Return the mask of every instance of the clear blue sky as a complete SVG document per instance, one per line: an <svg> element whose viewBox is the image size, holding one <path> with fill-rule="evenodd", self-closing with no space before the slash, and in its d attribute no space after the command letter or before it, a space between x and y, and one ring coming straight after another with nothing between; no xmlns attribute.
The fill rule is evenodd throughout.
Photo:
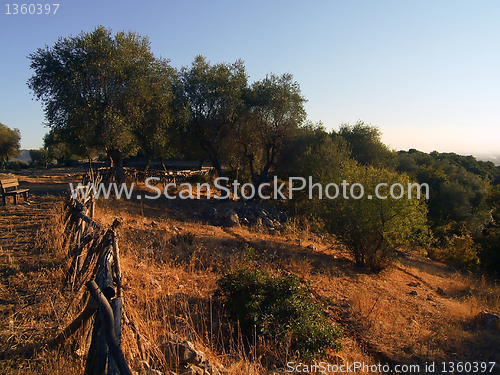
<svg viewBox="0 0 500 375"><path fill-rule="evenodd" d="M59 36L74 36L83 31L90 32L99 24L116 31L131 30L150 37L153 54L171 59L171 65L178 68L188 65L201 53L212 62L232 62L240 58L244 61L251 81L262 79L268 73L291 73L301 86L309 119L314 122L322 121L328 129L336 129L343 123L354 123L359 120L379 127L383 133L383 141L396 150L414 148L429 152L434 150L479 155L500 153L500 1L354 1L213 1L171 0L165 1L97 0L77 1L57 0L60 4L56 14L30 15L6 15L8 3L13 13L14 5L3 0L0 19L0 122L21 130L23 148L39 148L47 129L42 124L44 118L41 103L33 100L26 83L32 73L27 56L45 45L52 46Z"/></svg>

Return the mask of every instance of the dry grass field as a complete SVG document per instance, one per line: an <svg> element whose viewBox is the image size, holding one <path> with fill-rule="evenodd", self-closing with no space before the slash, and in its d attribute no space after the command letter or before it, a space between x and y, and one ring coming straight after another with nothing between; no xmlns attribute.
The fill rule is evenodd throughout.
<svg viewBox="0 0 500 375"><path fill-rule="evenodd" d="M249 347L230 334L236 328L231 326L212 297L218 279L227 272L243 266L292 272L311 285L331 322L342 327L344 334L340 341L344 348L339 352L330 352L325 361L331 364L362 362L366 364L417 364L424 367L426 363L481 361L500 363L500 327L483 326L474 319L480 311L500 312L500 288L492 282L474 275L463 275L410 249L401 250L395 266L379 274L371 274L354 266L351 257L338 243L293 220L279 230L270 231L261 225L224 226L210 219L209 210L241 203L200 200L110 200L97 200L96 219L107 228L117 217L121 222L119 238L125 284L125 312L140 334L140 340L128 324L123 325L122 347L131 369L140 374L146 373L144 361L152 368L168 375L168 365L160 349L162 336L171 331L188 339L226 374L261 374L286 373L286 363L293 359L293 353L277 353L268 342L257 342ZM69 266L62 240L62 207L68 194L68 182L78 182L81 171L52 170L27 172L17 175L22 187L30 187L32 194L28 204L0 206L0 374L83 374L87 341L80 331L58 349L48 349L44 344L73 320L82 308L77 305L82 291L71 291L65 284L65 275Z"/></svg>

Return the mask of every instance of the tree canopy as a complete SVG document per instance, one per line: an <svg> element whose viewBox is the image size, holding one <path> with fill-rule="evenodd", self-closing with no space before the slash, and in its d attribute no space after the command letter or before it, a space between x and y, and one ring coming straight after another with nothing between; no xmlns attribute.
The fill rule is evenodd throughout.
<svg viewBox="0 0 500 375"><path fill-rule="evenodd" d="M19 154L20 145L20 141L21 137L19 129L15 128L11 129L2 123L0 123L0 148L1 168L7 168L7 165L10 158L15 157Z"/></svg>
<svg viewBox="0 0 500 375"><path fill-rule="evenodd" d="M363 165L370 165L378 167L392 167L394 163L393 161L394 157L391 151L381 140L382 133L378 127L365 124L364 122L360 121L353 125L346 124L342 124L337 134L346 140L351 151L351 157Z"/></svg>
<svg viewBox="0 0 500 375"><path fill-rule="evenodd" d="M89 33L82 33L76 37L60 38L53 47L40 48L28 57L31 61L30 67L36 71L27 83L34 96L44 104L45 116L48 125L62 135L67 142L76 143L89 148L97 147L106 151L117 171L117 179L123 181L122 158L137 151L137 141L134 130L142 124L148 107L143 105L151 95L149 91L156 88L150 81L151 73L156 60L150 50L150 45L147 38L132 32L120 32L112 37L111 31L101 26Z"/></svg>
<svg viewBox="0 0 500 375"><path fill-rule="evenodd" d="M156 60L149 71L145 81L149 86L147 90L144 90L143 103L143 115L139 125L135 128L134 133L139 145L146 156L148 160L146 170L148 169L152 158L159 157L163 159L174 154L177 142L173 141L174 133L172 126L174 121L173 106L174 99L172 86L175 79L176 71L164 60Z"/></svg>
<svg viewBox="0 0 500 375"><path fill-rule="evenodd" d="M247 84L247 76L243 62L239 60L232 64L222 63L211 65L203 56L199 55L195 59L191 66L182 68L178 73L179 83L176 90L176 97L181 106L187 111L187 115L180 126L190 144L200 148L202 152L200 158L208 158L220 176L224 175L222 168L224 157L224 147L234 129L236 122L240 115L243 102L242 93Z"/></svg>
<svg viewBox="0 0 500 375"><path fill-rule="evenodd" d="M304 121L307 114L302 104L306 101L301 94L300 87L291 74L284 74L280 76L269 74L265 79L255 82L245 90L243 96L245 105L233 135L231 147L234 153L240 156L240 163L242 167L247 169L251 178L256 186L266 181L270 170L278 161L284 150L298 134L298 130Z"/></svg>

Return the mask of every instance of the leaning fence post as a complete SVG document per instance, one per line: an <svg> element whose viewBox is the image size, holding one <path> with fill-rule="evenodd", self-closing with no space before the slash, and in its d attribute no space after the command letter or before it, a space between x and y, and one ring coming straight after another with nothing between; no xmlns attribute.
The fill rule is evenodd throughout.
<svg viewBox="0 0 500 375"><path fill-rule="evenodd" d="M118 345L121 346L121 321L123 305L123 298L116 297L111 300L111 308L113 313L114 321L114 330ZM114 358L109 358L108 374L116 374L118 369L117 363L114 360Z"/></svg>
<svg viewBox="0 0 500 375"><path fill-rule="evenodd" d="M120 298L122 297L122 275L120 257L120 252L119 248L116 234L115 230L112 230L111 234L112 238L113 260L114 271L116 280L117 292L117 297Z"/></svg>
<svg viewBox="0 0 500 375"><path fill-rule="evenodd" d="M94 299L98 302L99 308L99 317L101 321L104 334L109 350L109 352L113 358L119 370L121 375L132 375L124 356L115 333L115 328L113 311L108 301L99 288L95 281L91 280L85 284Z"/></svg>
<svg viewBox="0 0 500 375"><path fill-rule="evenodd" d="M62 332L54 339L49 343L49 347L55 347L61 344L82 326L87 320L91 318L98 309L98 305L94 299L90 299L87 304L85 308L75 320Z"/></svg>
<svg viewBox="0 0 500 375"><path fill-rule="evenodd" d="M95 200L94 195L91 195L90 202L90 219L94 220L95 206Z"/></svg>

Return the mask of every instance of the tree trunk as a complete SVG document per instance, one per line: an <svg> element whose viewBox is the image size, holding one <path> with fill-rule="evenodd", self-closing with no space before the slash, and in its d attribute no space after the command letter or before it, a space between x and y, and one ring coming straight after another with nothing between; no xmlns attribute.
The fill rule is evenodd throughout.
<svg viewBox="0 0 500 375"><path fill-rule="evenodd" d="M125 177L123 165L123 158L122 153L118 150L112 149L114 150L107 150L107 154L111 161L111 167L115 176L115 179L116 183L121 184L125 182Z"/></svg>
<svg viewBox="0 0 500 375"><path fill-rule="evenodd" d="M91 179L93 183L94 181L94 179L92 167L92 161L91 154L89 149L87 149L87 153L89 162L89 168L90 176L89 176Z"/></svg>
<svg viewBox="0 0 500 375"><path fill-rule="evenodd" d="M144 172L147 173L150 167L152 159L149 155L147 158L147 161L144 167Z"/></svg>
<svg viewBox="0 0 500 375"><path fill-rule="evenodd" d="M206 142L201 141L200 144L201 147L205 152L212 165L215 169L218 175L218 177L227 177L222 169L222 167L221 162L219 158L219 153L212 148L211 145ZM227 183L226 180L222 180L220 183L221 186L226 187L227 187Z"/></svg>
<svg viewBox="0 0 500 375"><path fill-rule="evenodd" d="M211 158L212 164L213 166L216 170L219 177L227 177L222 169L222 166L218 158ZM227 186L226 181L227 180L222 180L220 184L220 185L225 187Z"/></svg>
<svg viewBox="0 0 500 375"><path fill-rule="evenodd" d="M167 172L167 169L165 163L165 158L163 157L161 157L161 164L164 171L165 172Z"/></svg>

